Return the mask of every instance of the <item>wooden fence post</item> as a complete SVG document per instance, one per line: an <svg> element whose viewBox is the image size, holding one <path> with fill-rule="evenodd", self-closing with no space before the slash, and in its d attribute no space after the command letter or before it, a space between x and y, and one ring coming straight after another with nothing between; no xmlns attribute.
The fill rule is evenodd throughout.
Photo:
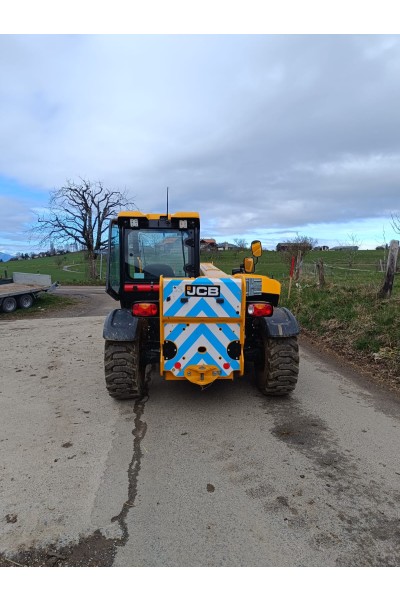
<svg viewBox="0 0 400 600"><path fill-rule="evenodd" d="M322 259L318 259L320 260L316 263L318 278L318 284L321 289L325 286L324 269L324 264Z"/></svg>
<svg viewBox="0 0 400 600"><path fill-rule="evenodd" d="M288 299L290 299L291 290L293 277L295 264L295 259L293 256L291 259L290 275L289 284L288 295Z"/></svg>
<svg viewBox="0 0 400 600"><path fill-rule="evenodd" d="M302 274L302 268L303 264L302 255L302 251L300 250L298 250L297 258L296 262L295 273L295 281L297 282L300 278Z"/></svg>
<svg viewBox="0 0 400 600"><path fill-rule="evenodd" d="M399 248L399 241L393 240L390 243L389 253L387 263L387 267L385 279L383 284L381 288L378 293L378 298L390 298L392 291L394 280L394 276L396 271L397 259Z"/></svg>

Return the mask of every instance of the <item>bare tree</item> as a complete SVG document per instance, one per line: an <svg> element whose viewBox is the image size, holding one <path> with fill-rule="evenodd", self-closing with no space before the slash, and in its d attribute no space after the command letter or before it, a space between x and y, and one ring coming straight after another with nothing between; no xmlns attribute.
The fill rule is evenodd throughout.
<svg viewBox="0 0 400 600"><path fill-rule="evenodd" d="M348 241L345 245L347 248L347 253L348 267L352 269L357 254L359 249L360 241L356 234L352 233L354 234L348 234Z"/></svg>
<svg viewBox="0 0 400 600"><path fill-rule="evenodd" d="M305 236L299 236L299 235L294 238L286 241L279 245L283 248L280 252L281 259L285 262L290 264L293 256L296 257L300 254L303 258L318 242L318 240Z"/></svg>
<svg viewBox="0 0 400 600"><path fill-rule="evenodd" d="M246 250L247 248L247 243L245 239L241 238L234 238L233 241L239 250Z"/></svg>
<svg viewBox="0 0 400 600"><path fill-rule="evenodd" d="M58 254L55 258L55 262L58 267L61 267L62 264L65 260L65 256L59 255Z"/></svg>
<svg viewBox="0 0 400 600"><path fill-rule="evenodd" d="M281 259L290 265L293 257L296 259L295 267L295 281L297 281L301 275L304 255L305 256L319 241L310 237L297 235L293 240L288 240L280 245L284 248L280 252Z"/></svg>
<svg viewBox="0 0 400 600"><path fill-rule="evenodd" d="M89 264L91 278L97 278L96 259L100 250L105 247L106 241L103 236L108 228L108 219L114 215L122 207L128 207L130 203L126 196L126 192L108 189L100 182L93 183L81 178L79 183L68 180L65 186L51 192L48 211L42 215L37 215L38 224L32 228L32 235L38 238L42 246L50 240L62 243L74 241L86 251Z"/></svg>
<svg viewBox="0 0 400 600"><path fill-rule="evenodd" d="M400 234L400 214L398 213L396 213L391 215L391 224L393 229L396 233Z"/></svg>

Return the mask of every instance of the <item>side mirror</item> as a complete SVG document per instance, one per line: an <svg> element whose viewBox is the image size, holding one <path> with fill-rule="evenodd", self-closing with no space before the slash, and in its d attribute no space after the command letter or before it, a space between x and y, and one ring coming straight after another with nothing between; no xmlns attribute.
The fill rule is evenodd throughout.
<svg viewBox="0 0 400 600"><path fill-rule="evenodd" d="M245 274L246 273L254 273L255 271L255 263L254 258L250 257L251 258L244 258L243 266Z"/></svg>
<svg viewBox="0 0 400 600"><path fill-rule="evenodd" d="M262 253L262 246L261 241L256 240L251 242L251 251L253 256L257 258L261 257Z"/></svg>

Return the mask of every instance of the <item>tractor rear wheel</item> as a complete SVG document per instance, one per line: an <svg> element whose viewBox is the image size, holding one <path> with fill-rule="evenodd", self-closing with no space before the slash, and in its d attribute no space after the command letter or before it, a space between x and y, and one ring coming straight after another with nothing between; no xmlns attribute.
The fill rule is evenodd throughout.
<svg viewBox="0 0 400 600"><path fill-rule="evenodd" d="M295 389L297 383L299 368L299 350L297 341L297 337L279 338L272 338L263 336L263 352L259 362L255 363L256 378L258 387L263 394L269 396L280 396L287 395Z"/></svg>
<svg viewBox="0 0 400 600"><path fill-rule="evenodd" d="M128 400L141 398L145 392L145 366L140 363L139 340L131 342L117 342L105 340L105 348L104 361L106 386L110 396L118 400Z"/></svg>

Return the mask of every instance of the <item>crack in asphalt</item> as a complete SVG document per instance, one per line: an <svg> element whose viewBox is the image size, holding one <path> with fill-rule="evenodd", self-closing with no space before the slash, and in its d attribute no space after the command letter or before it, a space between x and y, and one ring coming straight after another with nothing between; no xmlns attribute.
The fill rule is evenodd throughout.
<svg viewBox="0 0 400 600"><path fill-rule="evenodd" d="M110 522L118 522L122 532L122 539L116 544L123 547L127 542L129 538L129 534L128 527L126 523L126 519L131 508L135 507L135 502L137 495L138 480L140 471L143 454L141 447L142 441L146 434L147 428L147 423L142 420L145 405L149 398L148 393L145 398L136 401L133 410L135 415L134 426L132 432L134 440L133 443L133 452L132 459L128 468L128 498L124 503L120 513L112 518Z"/></svg>

